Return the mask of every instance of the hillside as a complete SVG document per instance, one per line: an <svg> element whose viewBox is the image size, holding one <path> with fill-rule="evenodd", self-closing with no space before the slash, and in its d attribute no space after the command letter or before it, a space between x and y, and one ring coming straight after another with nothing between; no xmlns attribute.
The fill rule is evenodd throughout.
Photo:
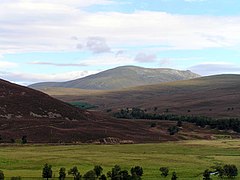
<svg viewBox="0 0 240 180"><path fill-rule="evenodd" d="M215 130L203 129L192 124L187 123L183 125L183 130L175 136L171 136L167 130L171 126L175 124L175 122L164 121L158 122L156 127L152 128L151 125L152 121L145 121L121 120L112 118L101 112L97 111L84 111L69 105L61 101L55 99L41 92L21 86L2 80L0 80L0 143L9 142L19 142L22 137L26 135L28 142L39 143L49 143L65 142L69 143L92 142L117 143L121 142L126 143L172 141L184 139L209 139L220 132Z"/></svg>
<svg viewBox="0 0 240 180"><path fill-rule="evenodd" d="M76 108L68 104L53 98L41 92L28 88L11 83L4 80L0 80L0 118L12 119L13 118L21 119L24 118L41 118L74 119L84 120L88 119L87 113Z"/></svg>
<svg viewBox="0 0 240 180"><path fill-rule="evenodd" d="M122 108L131 107L137 107L144 108L151 111L156 107L157 108L156 113L162 113L168 111L168 113L194 115L202 115L214 117L240 117L240 75L217 75L215 76L204 77L190 80L179 81L166 83L162 83L154 85L142 86L116 91L88 91L73 89L55 88L51 88L43 90L47 93L65 101L76 101L87 102L99 106L99 108L104 110L111 109L115 111Z"/></svg>
<svg viewBox="0 0 240 180"><path fill-rule="evenodd" d="M195 78L200 76L190 71L183 71L171 69L167 69L161 68L155 69L145 68L133 66L122 66L124 67L119 67L105 71L92 75L82 78L70 81L64 82L51 82L39 83L30 85L31 88L39 89L43 88L52 87L77 88L83 89L106 90L120 89L125 88L143 85L147 85L165 82L169 82L173 81L190 79Z"/></svg>

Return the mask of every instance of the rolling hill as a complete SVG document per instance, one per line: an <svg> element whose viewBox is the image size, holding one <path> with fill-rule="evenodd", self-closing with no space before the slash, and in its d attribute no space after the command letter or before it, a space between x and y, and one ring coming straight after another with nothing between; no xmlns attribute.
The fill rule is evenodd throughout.
<svg viewBox="0 0 240 180"><path fill-rule="evenodd" d="M13 118L19 119L34 118L67 119L80 119L78 120L84 119L84 120L88 119L87 113L76 108L68 104L53 98L48 95L38 91L22 86L8 82L4 80L0 80L0 118L12 119Z"/></svg>
<svg viewBox="0 0 240 180"><path fill-rule="evenodd" d="M125 88L143 85L147 85L173 81L190 79L195 78L200 76L190 71L183 71L171 69L167 69L161 68L155 69L145 68L133 66L123 66L119 67L105 71L92 75L82 78L70 81L64 82L47 82L34 84L30 85L31 88L38 89L46 88L51 87L77 88L83 89L106 90L120 89Z"/></svg>
<svg viewBox="0 0 240 180"><path fill-rule="evenodd" d="M103 110L111 109L114 111L128 107L137 107L144 108L151 111L156 107L157 108L156 113L164 113L167 111L173 114L202 115L214 117L240 117L240 75L217 75L215 76L204 77L188 80L180 81L156 84L154 85L140 86L122 90L108 91L88 91L76 89L58 88L52 88L44 89L43 91L61 100L70 102L75 101L85 102L96 105Z"/></svg>
<svg viewBox="0 0 240 180"><path fill-rule="evenodd" d="M107 143L127 143L152 142L173 141L185 139L210 139L219 133L219 131L205 128L201 128L189 123L184 123L181 131L172 137L168 132L168 128L176 124L176 122L166 121L136 120L130 120L116 119L98 111L87 111L81 110L63 102L55 99L41 92L26 87L20 86L0 79L0 143L13 142L19 142L23 136L27 137L28 142L37 143L80 143L84 142ZM231 136L237 137L237 133L230 133ZM155 127L151 127L152 122L155 122L156 126ZM222 134L229 134L225 132Z"/></svg>
<svg viewBox="0 0 240 180"><path fill-rule="evenodd" d="M209 139L218 132L214 130L204 129L204 130L191 124L184 124L184 129L178 135L174 136L169 135L167 129L175 123L167 121L163 122L158 122L156 128L150 128L151 121L138 121L114 119L103 113L98 111L83 111L68 104L53 98L41 92L11 83L4 80L0 80L0 143L11 142L19 142L23 135L27 137L28 142L39 143L71 143L92 142L101 143L99 142L110 143L155 142L164 141L186 139Z"/></svg>

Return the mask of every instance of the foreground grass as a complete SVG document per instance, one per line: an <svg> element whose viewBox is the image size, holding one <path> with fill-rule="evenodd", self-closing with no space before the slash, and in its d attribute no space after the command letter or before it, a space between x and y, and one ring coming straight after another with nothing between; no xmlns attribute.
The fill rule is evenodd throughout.
<svg viewBox="0 0 240 180"><path fill-rule="evenodd" d="M169 143L149 144L119 145L74 145L58 146L40 145L12 146L4 146L0 147L0 170L4 171L6 177L18 176L25 177L41 177L42 166L46 163L52 164L55 176L57 177L59 168L64 166L67 170L73 166L77 166L82 174L93 168L94 165L101 165L104 169L104 173L108 172L116 163L124 169L130 170L131 167L138 165L143 167L144 171L143 179L149 180L154 179L162 179L160 175L159 168L166 165L170 170L170 174L174 171L176 171L179 179L202 179L201 173L206 169L216 164L235 164L240 171L240 140L218 140L212 141L198 140L196 141L168 142ZM170 179L170 175L169 178L164 179Z"/></svg>

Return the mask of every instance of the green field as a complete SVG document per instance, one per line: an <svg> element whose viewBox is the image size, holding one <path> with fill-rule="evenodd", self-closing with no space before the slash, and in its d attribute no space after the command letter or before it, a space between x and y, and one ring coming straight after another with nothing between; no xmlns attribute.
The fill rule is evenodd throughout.
<svg viewBox="0 0 240 180"><path fill-rule="evenodd" d="M124 169L131 170L129 169L133 166L139 165L143 167L144 173L143 179L149 180L154 179L164 179L168 180L171 176L167 178L162 178L160 175L159 168L166 165L170 170L170 174L174 171L176 171L179 179L202 179L201 173L206 169L218 163L223 164L235 164L240 171L240 140L216 140L213 141L199 140L195 141L170 142L155 144L110 145L63 145L59 146L47 145L1 146L0 151L0 169L4 171L6 177L18 176L27 177L41 177L42 166L46 163L53 165L53 170L56 177L58 176L58 171L60 167L64 167L67 169L77 165L82 175L88 170L92 169L94 165L101 165L103 168L105 173L111 169L116 163ZM240 179L239 175L236 179Z"/></svg>

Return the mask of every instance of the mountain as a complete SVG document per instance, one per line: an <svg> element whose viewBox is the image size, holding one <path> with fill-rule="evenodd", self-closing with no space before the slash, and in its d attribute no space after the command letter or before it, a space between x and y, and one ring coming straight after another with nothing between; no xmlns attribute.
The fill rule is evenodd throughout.
<svg viewBox="0 0 240 180"><path fill-rule="evenodd" d="M85 102L96 105L103 110L112 109L112 111L116 111L122 108L131 107L140 107L149 110L153 110L156 106L157 110L156 113L163 113L167 110L173 114L198 115L202 115L214 117L240 117L240 75L217 75L213 76L204 77L188 80L178 81L137 87L129 88L123 90L103 91L96 91L60 88L48 88L43 91L63 101L76 101Z"/></svg>
<svg viewBox="0 0 240 180"><path fill-rule="evenodd" d="M72 106L68 104L53 98L43 93L26 87L11 83L7 81L0 79L0 118L13 119L39 118L62 119L75 119L84 120L88 119L86 112Z"/></svg>
<svg viewBox="0 0 240 180"><path fill-rule="evenodd" d="M40 89L50 87L78 88L83 89L106 90L120 89L125 88L143 85L155 84L165 82L169 82L173 81L190 79L195 78L200 76L190 71L183 71L171 69L159 68L155 69L145 68L133 66L123 66L101 72L97 74L92 75L82 78L70 81L64 82L48 82L38 83L30 85L30 87L36 89Z"/></svg>

